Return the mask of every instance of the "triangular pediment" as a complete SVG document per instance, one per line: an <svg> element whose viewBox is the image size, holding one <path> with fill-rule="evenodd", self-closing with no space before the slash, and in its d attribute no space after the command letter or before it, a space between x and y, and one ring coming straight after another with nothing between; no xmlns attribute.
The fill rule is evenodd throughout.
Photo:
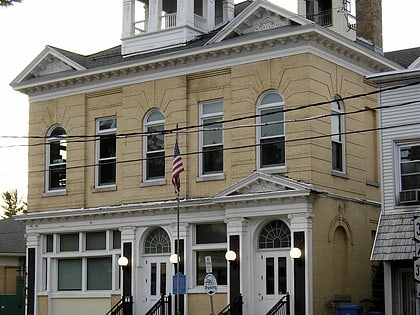
<svg viewBox="0 0 420 315"><path fill-rule="evenodd" d="M271 193L282 192L289 193L287 192L293 193L297 192L308 193L313 189L311 185L299 182L292 179L277 175L273 175L267 174L260 172L256 172L248 177L243 179L230 187L218 193L215 197L223 197L254 194Z"/></svg>
<svg viewBox="0 0 420 315"><path fill-rule="evenodd" d="M87 69L57 49L50 46L46 46L42 52L21 72L11 84L19 84L31 79L42 77L58 73L76 71Z"/></svg>
<svg viewBox="0 0 420 315"><path fill-rule="evenodd" d="M276 28L287 27L293 25L302 25L311 24L314 23L292 12L282 8L266 0L256 0L245 9L229 23L224 28L208 41L208 44L219 42L225 39L233 36L249 34Z"/></svg>

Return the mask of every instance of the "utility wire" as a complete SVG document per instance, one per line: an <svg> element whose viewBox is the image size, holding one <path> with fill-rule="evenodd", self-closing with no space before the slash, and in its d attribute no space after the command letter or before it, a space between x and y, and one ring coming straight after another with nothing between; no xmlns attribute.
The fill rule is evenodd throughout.
<svg viewBox="0 0 420 315"><path fill-rule="evenodd" d="M280 110L261 114L256 114L225 120L217 121L217 123L222 123L224 124L243 120L272 115L300 110L332 103L330 99L329 101L318 102ZM127 138L139 136L144 136L156 134L169 134L177 132L182 132L183 130L198 129L212 125L216 122L210 122L212 123L201 124L174 128L161 131L157 133L143 132L137 132L120 134L116 134L116 138ZM338 100L344 101L346 100L363 97L384 92L406 87L408 87L420 84L420 82L412 82L412 83L390 87L382 89L376 89L373 91L340 98ZM62 138L71 139L73 138L80 139L86 138L91 139L85 141L95 141L101 136L97 135L67 135ZM0 138L33 139L51 139L51 136L41 136L35 135L33 136L0 136ZM380 106L375 109L381 108ZM58 139L61 137L55 137ZM81 142L79 140L75 142ZM196 132L201 130L197 130Z"/></svg>

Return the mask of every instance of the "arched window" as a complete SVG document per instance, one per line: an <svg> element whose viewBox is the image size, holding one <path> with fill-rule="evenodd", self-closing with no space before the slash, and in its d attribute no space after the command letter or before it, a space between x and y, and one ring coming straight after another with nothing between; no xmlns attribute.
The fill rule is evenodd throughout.
<svg viewBox="0 0 420 315"><path fill-rule="evenodd" d="M163 179L165 175L165 154L164 137L163 133L164 129L164 123L165 123L163 114L158 110L153 110L145 116L144 129L147 134L144 139L144 160L145 158L144 167L144 180Z"/></svg>
<svg viewBox="0 0 420 315"><path fill-rule="evenodd" d="M279 220L274 220L276 221L272 221L265 225L260 233L258 241L258 247L261 249L286 248L291 246L291 233L289 228L283 221Z"/></svg>
<svg viewBox="0 0 420 315"><path fill-rule="evenodd" d="M332 171L344 172L345 168L345 155L344 120L344 108L343 103L340 97L335 96L331 102L331 135L332 157Z"/></svg>
<svg viewBox="0 0 420 315"><path fill-rule="evenodd" d="M46 156L46 168L47 172L46 177L46 190L49 191L58 190L62 190L66 188L66 168L67 154L66 145L67 147L66 138L66 133L65 129L59 126L54 126L49 132L47 137Z"/></svg>
<svg viewBox="0 0 420 315"><path fill-rule="evenodd" d="M284 98L276 91L269 91L264 94L258 103L257 110L257 123L259 127L257 129L257 145L258 149L257 158L257 168L266 168L284 166L285 164L285 144L284 119Z"/></svg>
<svg viewBox="0 0 420 315"><path fill-rule="evenodd" d="M171 252L171 248L170 239L166 231L159 227L156 227L151 230L148 234L145 240L144 245L144 253L147 254L156 254L169 253Z"/></svg>

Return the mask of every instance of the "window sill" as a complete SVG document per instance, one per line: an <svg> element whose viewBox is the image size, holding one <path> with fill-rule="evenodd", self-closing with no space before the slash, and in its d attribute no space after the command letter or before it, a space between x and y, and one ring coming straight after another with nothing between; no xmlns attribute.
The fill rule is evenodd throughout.
<svg viewBox="0 0 420 315"><path fill-rule="evenodd" d="M109 298L110 294L117 294L121 292L118 290L99 290L101 291L95 290L75 290L73 291L56 291L51 293L51 298L104 298Z"/></svg>
<svg viewBox="0 0 420 315"><path fill-rule="evenodd" d="M141 183L140 182L140 187L158 186L161 186L166 185L166 180L164 179L155 179L151 180L146 180Z"/></svg>
<svg viewBox="0 0 420 315"><path fill-rule="evenodd" d="M100 192L115 191L117 190L117 186L115 185L109 185L107 186L101 186L93 188L92 192Z"/></svg>
<svg viewBox="0 0 420 315"><path fill-rule="evenodd" d="M221 173L219 174L209 174L201 175L201 176L196 178L196 182L212 181L215 180L225 180L225 174Z"/></svg>
<svg viewBox="0 0 420 315"><path fill-rule="evenodd" d="M370 180L367 180L366 183L366 185L376 187L380 187L380 184L378 182Z"/></svg>
<svg viewBox="0 0 420 315"><path fill-rule="evenodd" d="M348 175L345 173L333 170L332 169L331 175L333 176L340 177L344 179L348 179L350 178L349 175Z"/></svg>
<svg viewBox="0 0 420 315"><path fill-rule="evenodd" d="M45 197L58 196L63 196L67 195L67 190L53 190L45 192L44 192L43 196Z"/></svg>
<svg viewBox="0 0 420 315"><path fill-rule="evenodd" d="M285 166L280 166L276 167L273 167L259 168L258 171L268 174L273 174L286 173L287 171L287 167Z"/></svg>

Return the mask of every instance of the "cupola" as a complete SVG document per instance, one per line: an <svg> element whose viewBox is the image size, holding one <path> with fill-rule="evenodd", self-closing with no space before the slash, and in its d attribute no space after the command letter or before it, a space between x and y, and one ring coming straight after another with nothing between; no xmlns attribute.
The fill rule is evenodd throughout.
<svg viewBox="0 0 420 315"><path fill-rule="evenodd" d="M234 0L123 0L123 22L122 45L122 54L126 56L134 54L160 50L182 45L201 35L208 33L217 28L230 21L234 18Z"/></svg>

